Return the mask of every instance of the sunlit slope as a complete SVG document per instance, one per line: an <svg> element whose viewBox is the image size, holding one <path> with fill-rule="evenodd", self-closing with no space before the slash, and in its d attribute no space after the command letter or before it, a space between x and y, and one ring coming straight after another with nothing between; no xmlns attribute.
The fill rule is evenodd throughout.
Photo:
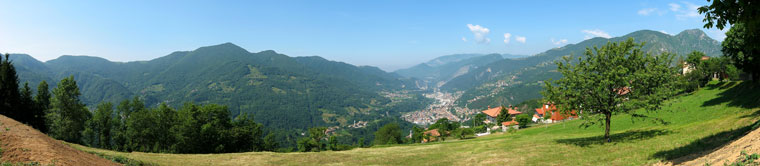
<svg viewBox="0 0 760 166"><path fill-rule="evenodd" d="M631 116L617 115L612 118L612 143L602 144L603 129L599 127L579 128L580 120L524 129L512 134L498 134L473 139L449 141L440 143L405 145L387 147L365 148L336 152L298 153L282 153L260 152L221 154L177 154L125 153L75 146L86 151L125 157L162 165L302 165L307 164L366 165L370 164L389 165L501 165L505 164L514 165L633 165L652 164L660 162L673 162L675 165L701 156L692 154L705 153L739 138L751 130L754 123L760 119L760 88L756 87L752 88L745 83L712 83L707 87L692 94L670 100L662 111L648 113L648 115L661 118L668 122L667 126L646 121L632 121Z"/></svg>

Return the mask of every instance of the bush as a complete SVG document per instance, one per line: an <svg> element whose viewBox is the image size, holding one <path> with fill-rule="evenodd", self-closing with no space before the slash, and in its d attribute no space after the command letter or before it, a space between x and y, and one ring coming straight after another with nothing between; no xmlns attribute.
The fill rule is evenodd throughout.
<svg viewBox="0 0 760 166"><path fill-rule="evenodd" d="M533 117L527 114L520 114L519 116L518 114L515 120L519 123L519 127L522 128L528 127L527 126L530 122L531 124L532 118Z"/></svg>
<svg viewBox="0 0 760 166"><path fill-rule="evenodd" d="M475 131L469 128L459 128L453 131L452 130L452 135L457 138L461 139L465 139L469 137L472 137L474 135Z"/></svg>
<svg viewBox="0 0 760 166"><path fill-rule="evenodd" d="M473 127L473 131L477 133L483 133L487 131L487 127L485 125L481 125L479 126L475 126Z"/></svg>

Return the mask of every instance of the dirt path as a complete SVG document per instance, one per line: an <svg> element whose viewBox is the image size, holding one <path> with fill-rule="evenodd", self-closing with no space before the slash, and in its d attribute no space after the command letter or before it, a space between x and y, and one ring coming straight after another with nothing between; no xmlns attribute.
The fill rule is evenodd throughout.
<svg viewBox="0 0 760 166"><path fill-rule="evenodd" d="M706 163L710 163L710 165L724 165L724 163L729 164L737 159L740 155L742 151L744 151L749 154L756 153L760 153L760 129L756 129L743 137L725 146L721 147L717 150L711 153L701 157L694 160L683 163L685 165L703 165Z"/></svg>
<svg viewBox="0 0 760 166"><path fill-rule="evenodd" d="M0 115L0 146L2 149L2 156L0 156L0 161L16 163L17 162L38 162L42 165L47 165L51 164L58 165L90 165L94 166L119 165L110 161L88 153L77 150L69 146L64 145L59 141L51 138L35 129L4 116Z"/></svg>
<svg viewBox="0 0 760 166"><path fill-rule="evenodd" d="M707 162L711 165L720 165L729 164L737 160L743 151L749 154L757 153L760 154L760 129L756 129L739 139L735 140L729 144L718 148L718 149L700 157L692 160L681 163L678 165L695 165L693 166L701 165L705 165ZM672 163L658 163L657 165L672 165ZM689 156L685 156L681 158L691 157ZM700 154L691 154L694 155L702 155Z"/></svg>

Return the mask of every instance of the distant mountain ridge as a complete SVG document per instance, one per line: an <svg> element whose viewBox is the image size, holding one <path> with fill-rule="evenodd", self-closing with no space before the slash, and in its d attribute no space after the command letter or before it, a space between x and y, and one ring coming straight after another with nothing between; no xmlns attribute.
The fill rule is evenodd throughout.
<svg viewBox="0 0 760 166"><path fill-rule="evenodd" d="M518 55L502 54L455 54L453 55L449 55L438 57L427 62L416 65L412 67L395 71L396 74L406 77L419 79L424 81L424 87L434 87L436 88L444 84L448 81L458 76L465 74L470 71L483 65L504 59L505 56L510 57L519 57Z"/></svg>
<svg viewBox="0 0 760 166"><path fill-rule="evenodd" d="M720 42L710 38L702 31L698 29L691 29L682 32L674 36L651 30L642 30L633 32L623 36L606 39L599 37L590 39L574 44L569 44L563 47L551 49L533 56L516 59L505 59L485 65L463 75L454 78L441 87L442 90L453 91L466 91L456 103L461 106L466 106L470 108L484 108L488 106L517 104L526 100L540 98L541 82L548 79L557 79L562 76L557 72L554 62L561 59L561 57L570 55L577 56L582 56L586 48L603 45L609 42L616 42L634 38L635 42L645 42L646 44L642 49L648 53L657 54L668 51L682 57L693 51L700 51L710 56L722 56Z"/></svg>
<svg viewBox="0 0 760 166"><path fill-rule="evenodd" d="M379 91L392 91L415 87L411 79L403 78L394 74L385 72L375 67L363 66L359 67L340 62L330 61L320 57L290 57L270 50L252 53L230 42L218 45L202 47L192 51L179 51L148 61L120 62L112 62L102 58L89 56L63 56L43 63L27 55L21 54L12 55L11 59L19 70L18 74L21 82L28 82L34 87L42 80L49 82L53 88L61 78L73 75L78 83L82 94L82 101L89 106L93 106L100 102L110 102L118 104L122 100L137 96L141 97L149 106L164 102L177 107L186 102L222 104L229 107L233 115L244 113L254 113L256 121L277 129L305 128L317 126L346 125L353 121L372 119L382 116L380 112L390 100L378 94Z"/></svg>

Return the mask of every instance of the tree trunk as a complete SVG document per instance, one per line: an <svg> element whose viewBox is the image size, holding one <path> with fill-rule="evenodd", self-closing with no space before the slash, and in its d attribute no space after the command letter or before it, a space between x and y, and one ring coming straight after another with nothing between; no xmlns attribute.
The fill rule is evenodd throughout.
<svg viewBox="0 0 760 166"><path fill-rule="evenodd" d="M610 126L611 112L607 112L606 114L605 112L605 134L604 139L605 137L606 142L611 142L610 135L609 136L610 130Z"/></svg>

